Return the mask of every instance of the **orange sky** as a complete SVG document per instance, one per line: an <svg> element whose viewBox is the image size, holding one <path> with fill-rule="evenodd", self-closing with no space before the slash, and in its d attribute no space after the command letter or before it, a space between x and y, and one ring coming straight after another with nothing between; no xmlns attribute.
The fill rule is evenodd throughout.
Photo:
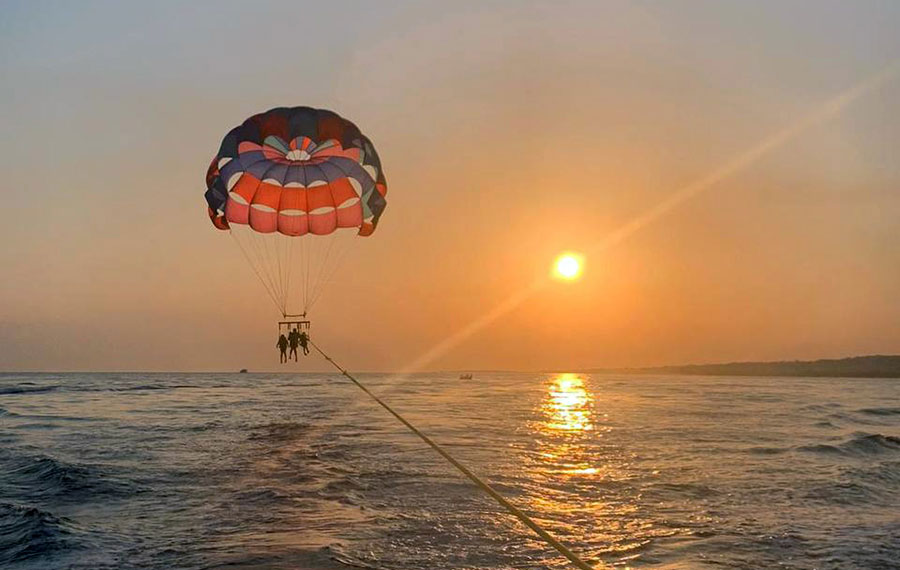
<svg viewBox="0 0 900 570"><path fill-rule="evenodd" d="M292 2L252 8L237 4L126 6L5 4L0 25L0 68L8 81L0 91L0 151L6 219L0 228L0 370L191 370L278 369L274 322L278 315L230 238L212 227L205 213L203 176L222 136L246 116L282 104L332 108L360 125L378 147L388 180L388 206L375 235L348 252L331 290L315 307L314 336L348 368L366 370L398 370L546 274L558 251L586 250L677 192L900 58L900 8L894 3L756 3L744 6L704 3L498 3L385 3L360 9L356 2L307 8ZM429 368L573 369L583 367L900 353L900 162L900 81L893 77L610 248L587 254L584 277L576 283L553 283L425 365ZM293 369L325 369L318 359Z"/></svg>

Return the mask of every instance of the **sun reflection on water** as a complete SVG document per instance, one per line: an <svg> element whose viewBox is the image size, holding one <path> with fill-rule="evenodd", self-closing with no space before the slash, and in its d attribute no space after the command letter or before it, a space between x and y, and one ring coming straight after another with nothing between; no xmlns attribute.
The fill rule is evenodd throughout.
<svg viewBox="0 0 900 570"><path fill-rule="evenodd" d="M547 419L544 424L546 429L562 432L578 433L592 430L593 395L586 389L583 377L569 373L565 373L558 376L552 380L548 388L548 396L543 405L543 410Z"/></svg>
<svg viewBox="0 0 900 570"><path fill-rule="evenodd" d="M629 452L608 437L612 429L607 414L607 407L613 404L602 399L602 383L593 384L590 376L570 373L545 376L533 412L533 419L529 424L534 446L528 456L528 509L540 515L550 531L571 544L579 545L582 554L593 560L614 559L623 570L631 567L628 560L647 543L638 526L645 522L636 516L638 510L635 494L625 484ZM636 536L622 540L623 529L634 530Z"/></svg>
<svg viewBox="0 0 900 570"><path fill-rule="evenodd" d="M538 409L540 420L532 424L538 437L536 441L542 472L564 477L581 476L603 477L604 469L593 461L596 438L601 437L606 428L596 425L595 397L588 385L586 376L570 373L554 375L546 381L546 393Z"/></svg>

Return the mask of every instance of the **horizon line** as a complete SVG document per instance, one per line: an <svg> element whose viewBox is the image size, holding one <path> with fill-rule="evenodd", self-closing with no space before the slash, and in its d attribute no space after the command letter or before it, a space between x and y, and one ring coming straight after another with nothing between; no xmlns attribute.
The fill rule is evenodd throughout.
<svg viewBox="0 0 900 570"><path fill-rule="evenodd" d="M551 374L555 373L600 371L609 372L637 370L652 370L668 368L749 364L770 364L831 362L864 358L900 358L900 354L876 354L859 354L847 356L809 359L751 360L741 360L633 366L587 366L532 369L492 368L469 368L425 370L416 373L421 374L432 374L470 372L475 373L481 372L532 373ZM240 370L116 370L41 370L30 369L26 370L0 370L0 374L168 374L243 374ZM248 374L328 374L341 375L328 371L301 371L253 370L247 369ZM357 371L360 374L397 374L399 371L381 370Z"/></svg>

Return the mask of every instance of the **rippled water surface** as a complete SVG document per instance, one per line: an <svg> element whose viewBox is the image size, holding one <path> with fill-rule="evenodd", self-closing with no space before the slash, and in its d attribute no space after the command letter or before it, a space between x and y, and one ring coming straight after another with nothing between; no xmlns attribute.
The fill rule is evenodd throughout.
<svg viewBox="0 0 900 570"><path fill-rule="evenodd" d="M564 568L567 564L349 383L331 375L182 374L0 374L0 567L12 569L93 568L384 568ZM397 381L386 375L362 375L361 380L591 562L640 568L900 568L900 380L769 378L665 377L560 374L476 373L473 380L459 380L456 374L427 374Z"/></svg>

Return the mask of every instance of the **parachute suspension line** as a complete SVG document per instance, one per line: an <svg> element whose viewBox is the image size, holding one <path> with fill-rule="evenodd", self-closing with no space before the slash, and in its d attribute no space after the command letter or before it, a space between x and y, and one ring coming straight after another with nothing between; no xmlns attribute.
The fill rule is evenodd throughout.
<svg viewBox="0 0 900 570"><path fill-rule="evenodd" d="M318 296L322 288L324 268L328 260L338 234L337 232L332 232L328 238L322 238L329 240L323 255L317 261L313 270L312 284L308 289L308 297L304 306L304 312L308 311Z"/></svg>
<svg viewBox="0 0 900 570"><path fill-rule="evenodd" d="M296 311L301 313L305 311L307 292L307 284L308 278L306 269L307 261L307 239L304 238L299 240L299 258L297 262L298 276L298 280L295 295L298 311Z"/></svg>
<svg viewBox="0 0 900 570"><path fill-rule="evenodd" d="M329 268L322 270L325 272L323 282L325 284L329 283L334 275L341 266L341 262L348 252L350 243L346 240L337 246L337 251L333 257L333 262ZM314 296L309 303L310 307L315 304L324 292L325 288L320 285L315 292ZM323 269L329 261L327 256L323 262Z"/></svg>
<svg viewBox="0 0 900 570"><path fill-rule="evenodd" d="M285 240L277 239L276 235L273 234L273 244L278 267L278 276L282 293L283 304L282 309L283 314L287 312L287 298L288 292L285 273L282 260L285 255L283 252L284 248L281 242Z"/></svg>
<svg viewBox="0 0 900 570"><path fill-rule="evenodd" d="M286 279L288 295L290 295L291 287L291 282L293 266L293 262L295 247L295 240L289 239L286 246L288 251L287 272L287 277ZM287 310L283 311L283 313L286 314Z"/></svg>
<svg viewBox="0 0 900 570"><path fill-rule="evenodd" d="M445 449L422 432L372 392L358 380L326 354L323 350L310 340L310 344L336 369L371 398L458 470L483 491L489 495L508 511L533 531L542 539L570 561L573 565L582 570L596 570L589 565L580 558L571 550L555 538L530 517L497 492L492 487L457 460Z"/></svg>
<svg viewBox="0 0 900 570"><path fill-rule="evenodd" d="M283 312L283 306L284 304L280 289L278 286L274 270L274 263L264 234L257 234L255 231L247 229L247 233L250 237L250 241L254 245L256 253L261 263L268 278L276 300L276 306Z"/></svg>
<svg viewBox="0 0 900 570"><path fill-rule="evenodd" d="M267 256L269 268L278 293L278 297L280 301L280 308L284 313L284 293L278 278L278 268L280 264L280 260L278 258L278 253L275 249L275 244L270 244L269 234L260 234L259 237Z"/></svg>
<svg viewBox="0 0 900 570"><path fill-rule="evenodd" d="M347 234L336 231L326 236L316 235L303 240L301 244L301 257L300 264L303 269L304 286L302 288L302 312L307 313L325 291L324 286L336 270L335 263L345 254L346 244L338 243L346 240Z"/></svg>
<svg viewBox="0 0 900 570"><path fill-rule="evenodd" d="M273 291L258 269L256 264L234 232L234 230L230 230L229 233L237 244L242 253L253 271L276 306L280 306L278 300Z"/></svg>
<svg viewBox="0 0 900 570"><path fill-rule="evenodd" d="M263 286L270 298L277 304L277 300L270 286L257 262L248 250L250 243L242 243L242 238L237 237L237 234L233 228L229 232L255 274Z"/></svg>
<svg viewBox="0 0 900 570"><path fill-rule="evenodd" d="M288 250L286 242L291 240L288 238L283 239L276 237L275 240L276 249L278 250L278 271L281 281L281 287L284 291L284 308L281 313L287 313L288 300L290 299L290 289L288 288L287 271L287 267L288 257L287 259Z"/></svg>
<svg viewBox="0 0 900 570"><path fill-rule="evenodd" d="M305 262L305 269L304 274L305 280L305 284L303 292L304 297L303 312L305 313L308 309L309 288L310 282L310 256L311 258L310 245L306 242L309 240L304 240Z"/></svg>
<svg viewBox="0 0 900 570"><path fill-rule="evenodd" d="M296 239L288 239L288 259L287 278L289 295L293 291L292 284L294 277L294 262L296 247Z"/></svg>
<svg viewBox="0 0 900 570"><path fill-rule="evenodd" d="M352 236L344 232L333 232L328 235L313 235L300 239L275 233L260 233L244 225L231 228L229 232L237 243L249 265L282 315L295 314L306 314L325 292L329 281L335 274L352 241ZM296 244L295 239L301 243Z"/></svg>
<svg viewBox="0 0 900 570"><path fill-rule="evenodd" d="M260 237L265 245L267 254L270 256L270 260L273 278L277 286L279 297L281 303L280 308L283 314L286 312L287 295L282 277L281 267L282 265L279 244L279 240L276 234L262 234Z"/></svg>
<svg viewBox="0 0 900 570"><path fill-rule="evenodd" d="M233 235L241 235L243 240L245 237L250 250L251 250L253 260L259 269L261 274L266 280L267 285L271 291L272 296L274 297L276 306L279 306L278 297L268 269L267 259L255 233L249 229L241 229Z"/></svg>
<svg viewBox="0 0 900 570"><path fill-rule="evenodd" d="M318 266L318 260L322 257L323 253L322 245L317 243L320 240L328 239L320 236L312 235L307 241L306 278L306 286L304 292L304 299L303 312L309 311L309 301L317 282L315 273Z"/></svg>

